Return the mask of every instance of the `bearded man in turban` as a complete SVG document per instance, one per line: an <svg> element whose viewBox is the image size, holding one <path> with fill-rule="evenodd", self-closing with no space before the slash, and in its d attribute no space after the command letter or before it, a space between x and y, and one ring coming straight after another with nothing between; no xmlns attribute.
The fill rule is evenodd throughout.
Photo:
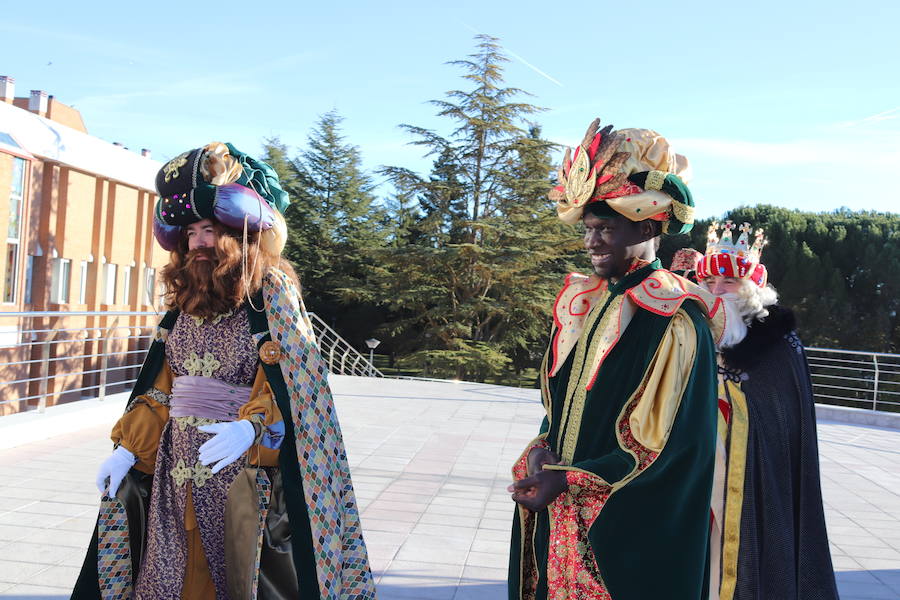
<svg viewBox="0 0 900 600"><path fill-rule="evenodd" d="M96 481L103 497L97 527L72 598L135 598L140 600L258 598L375 599L375 594L344 447L327 380L327 372L301 299L297 277L281 255L287 234L281 213L289 203L272 167L220 142L186 152L165 164L158 174L154 233L161 246L172 254L162 273L169 311L163 316L125 411L110 433L115 449L100 467Z"/></svg>

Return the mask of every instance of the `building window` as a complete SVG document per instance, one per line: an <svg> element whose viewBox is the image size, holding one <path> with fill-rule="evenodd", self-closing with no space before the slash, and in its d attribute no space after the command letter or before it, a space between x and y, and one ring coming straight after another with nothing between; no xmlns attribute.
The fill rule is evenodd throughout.
<svg viewBox="0 0 900 600"><path fill-rule="evenodd" d="M87 279L88 277L88 261L80 261L80 276L79 299L79 304L86 304Z"/></svg>
<svg viewBox="0 0 900 600"><path fill-rule="evenodd" d="M154 296L156 285L156 269L149 267L145 267L145 291L144 289L145 296L145 304L151 306L155 306Z"/></svg>
<svg viewBox="0 0 900 600"><path fill-rule="evenodd" d="M34 261L35 257L32 255L28 255L26 259L25 274L25 291L24 304L32 304L32 291L33 279Z"/></svg>
<svg viewBox="0 0 900 600"><path fill-rule="evenodd" d="M108 262L104 267L103 303L108 305L115 304L116 300L117 270L117 265Z"/></svg>
<svg viewBox="0 0 900 600"><path fill-rule="evenodd" d="M71 260L60 258L54 259L51 280L50 303L65 304L69 302L69 291L71 268Z"/></svg>
<svg viewBox="0 0 900 600"><path fill-rule="evenodd" d="M130 304L130 292L131 278L132 266L127 266L123 268L123 304Z"/></svg>
<svg viewBox="0 0 900 600"><path fill-rule="evenodd" d="M21 209L23 202L25 175L25 160L14 156L12 167L12 179L9 200L9 220L6 249L6 267L4 283L3 302L12 303L16 302L17 290L20 240L21 240L21 225L20 221Z"/></svg>
<svg viewBox="0 0 900 600"><path fill-rule="evenodd" d="M19 244L7 242L6 253L6 269L5 273L3 302L8 303L14 303L16 298L16 285L18 273L17 271L18 259L18 252Z"/></svg>

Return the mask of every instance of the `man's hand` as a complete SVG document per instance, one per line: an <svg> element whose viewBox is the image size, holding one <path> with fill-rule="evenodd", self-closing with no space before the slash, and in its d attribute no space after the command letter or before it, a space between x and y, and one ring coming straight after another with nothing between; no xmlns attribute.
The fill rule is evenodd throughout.
<svg viewBox="0 0 900 600"><path fill-rule="evenodd" d="M106 493L111 497L115 497L117 491L122 481L136 461L136 457L124 447L119 446L112 453L101 465L96 476L96 483L101 494Z"/></svg>
<svg viewBox="0 0 900 600"><path fill-rule="evenodd" d="M211 469L212 474L216 474L225 467L237 460L249 449L255 438L255 430L251 422L245 419L231 422L222 422L198 427L198 430L215 435L199 447L199 461L204 465L216 463Z"/></svg>
<svg viewBox="0 0 900 600"><path fill-rule="evenodd" d="M561 461L560 457L551 451L542 447L534 447L529 453L526 460L527 466L527 475L529 477L542 470L545 464L559 464Z"/></svg>
<svg viewBox="0 0 900 600"><path fill-rule="evenodd" d="M514 483L507 490L512 493L513 500L533 512L538 512L544 509L561 494L568 490L568 485L565 471L543 470Z"/></svg>

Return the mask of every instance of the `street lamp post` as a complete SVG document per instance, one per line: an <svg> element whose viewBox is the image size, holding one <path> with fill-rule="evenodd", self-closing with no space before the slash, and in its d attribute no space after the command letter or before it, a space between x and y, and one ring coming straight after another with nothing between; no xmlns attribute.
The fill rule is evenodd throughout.
<svg viewBox="0 0 900 600"><path fill-rule="evenodd" d="M380 340L373 338L371 338L364 341L369 349L369 375L370 377L374 375L373 368L374 349L377 348L380 343Z"/></svg>

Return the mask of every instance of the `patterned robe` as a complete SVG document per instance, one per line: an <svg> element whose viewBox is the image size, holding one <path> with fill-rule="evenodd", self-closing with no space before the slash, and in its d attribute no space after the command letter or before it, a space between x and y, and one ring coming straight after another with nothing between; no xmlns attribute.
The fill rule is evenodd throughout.
<svg viewBox="0 0 900 600"><path fill-rule="evenodd" d="M224 469L212 487L219 493L241 481L255 505L242 512L255 528L248 547L237 549L249 585L240 586L240 597L271 597L271 577L283 576L285 568L266 576L267 543L272 530L271 510L287 516L279 525L281 538L290 540L288 557L300 597L328 600L367 600L376 598L344 447L327 380L327 371L297 289L284 273L273 269L265 278L263 288L244 310L224 318L221 326L227 328L231 318L241 327L247 322L250 344L229 344L227 353L256 352L260 359L250 371L244 361L221 360L212 347L203 350L203 343L217 345L216 339L196 340L198 347L166 351L169 337L198 335L175 310L165 314L137 380L129 407L137 400L160 404L158 384L168 354L178 371L218 374L242 383L251 372L275 401L284 423L284 437L279 449L271 452L277 470L256 469L250 479L237 477L241 461ZM97 528L71 598L132 598L136 579L139 592L157 575L140 573L145 551L172 546L169 540L146 541L159 533L147 523L149 489L171 490L155 501L157 507L167 503L161 515L184 515L183 494L177 480L209 483L204 470L191 463L192 454L208 436L196 430L196 423L181 424L173 420L165 426L154 466L158 474L169 473L165 485L153 486L153 476L133 468L122 484L116 498L104 497ZM220 510L199 499L195 501L204 547L218 545L210 517ZM216 578L215 556L209 559L218 598L230 595ZM172 558L177 565L185 563L177 548Z"/></svg>
<svg viewBox="0 0 900 600"><path fill-rule="evenodd" d="M199 447L213 436L198 430L199 426L220 421L193 415L169 417L161 433L154 470L154 478L148 510L147 541L135 593L137 599L177 599L182 595L185 573L191 573L187 535L193 534L199 539L207 566L216 597L227 598L228 588L226 575L225 532L224 524L228 491L246 463L242 460L236 461L213 476L210 466L199 463ZM258 356L251 334L246 305L238 309L211 319L201 319L180 313L167 339L165 352L168 365L175 377L210 377L235 386L251 386L256 372ZM225 397L220 402L223 412L237 413L241 403ZM203 593L189 584L190 593ZM164 392L154 389L158 398ZM214 592L207 588L206 595Z"/></svg>

